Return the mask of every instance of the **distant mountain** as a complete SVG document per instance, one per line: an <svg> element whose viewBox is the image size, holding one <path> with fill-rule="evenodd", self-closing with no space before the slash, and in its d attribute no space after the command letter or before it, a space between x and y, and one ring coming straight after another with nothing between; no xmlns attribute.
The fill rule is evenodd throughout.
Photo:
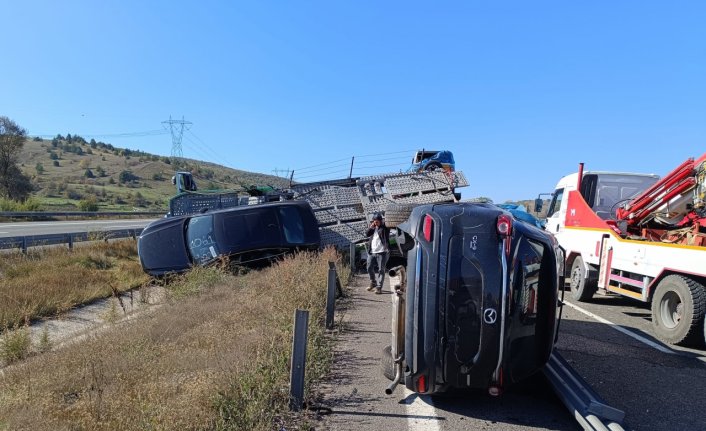
<svg viewBox="0 0 706 431"><path fill-rule="evenodd" d="M213 189L226 189L242 191L254 185L261 186L285 187L289 184L288 180L280 177L233 169L212 163L186 159L180 160L176 167L168 157L115 147L109 144L92 140L88 142L79 136L66 135L49 140L36 138L26 141L19 159L21 171L30 177L35 187L34 197L44 210L77 210L96 209L106 211L167 210L169 198L177 193L170 180L174 172L180 170L192 172L200 190Z"/></svg>

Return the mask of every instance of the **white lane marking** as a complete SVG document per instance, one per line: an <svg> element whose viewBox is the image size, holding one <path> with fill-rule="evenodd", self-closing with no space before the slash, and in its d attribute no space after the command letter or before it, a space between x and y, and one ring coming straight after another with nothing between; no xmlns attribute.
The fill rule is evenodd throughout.
<svg viewBox="0 0 706 431"><path fill-rule="evenodd" d="M431 398L431 397L423 395L418 395L405 388L405 397L409 398L410 396L414 397L414 401L410 404L405 405L408 418L408 431L440 431L440 419L436 414Z"/></svg>
<svg viewBox="0 0 706 431"><path fill-rule="evenodd" d="M600 322L608 325L614 329L631 337L639 341L664 353L671 354L676 354L678 353L660 344L639 335L618 325L592 313L578 306L567 301L564 301L565 304L578 311Z"/></svg>

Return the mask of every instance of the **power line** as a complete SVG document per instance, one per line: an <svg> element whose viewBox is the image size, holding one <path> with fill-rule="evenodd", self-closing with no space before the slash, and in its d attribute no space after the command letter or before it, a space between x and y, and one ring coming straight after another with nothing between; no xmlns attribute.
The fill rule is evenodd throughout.
<svg viewBox="0 0 706 431"><path fill-rule="evenodd" d="M332 168L345 167L350 166L350 163L343 163L345 164L340 164L331 166L323 167L318 169L314 169L306 170L303 172L308 173L317 172L327 170L334 169ZM301 172L303 170L296 170L296 169L293 171L297 172Z"/></svg>
<svg viewBox="0 0 706 431"><path fill-rule="evenodd" d="M350 158L339 159L332 161L295 169L293 170L296 172L306 171L311 168L329 165L335 163L343 161L348 161L353 158L357 159L361 158L376 157L389 155L400 154L408 154L412 153L417 150L406 150L402 151L388 152L383 153L360 155L355 155ZM380 160L391 160L395 158L387 158L385 159L377 159Z"/></svg>
<svg viewBox="0 0 706 431"><path fill-rule="evenodd" d="M200 142L215 158L215 160L224 161L226 165L231 167L231 168L235 169L233 163L231 162L222 155L213 150L208 144L195 134L190 129L186 131ZM191 142L198 146L194 141L188 138L188 135L187 138Z"/></svg>
<svg viewBox="0 0 706 431"><path fill-rule="evenodd" d="M323 166L344 161L351 160L348 158L344 158L346 159L340 159L328 162L326 162L318 164L300 168L294 169L295 172L301 171L305 171L311 168Z"/></svg>
<svg viewBox="0 0 706 431"><path fill-rule="evenodd" d="M383 153L372 154L362 155L356 155L353 157L357 158L374 157L386 155L399 154L407 153L408 154L413 153L417 150L405 150L403 151L399 151Z"/></svg>
<svg viewBox="0 0 706 431"><path fill-rule="evenodd" d="M395 166L402 166L399 164L386 164L382 165L379 165L363 167L365 168L362 170L368 170L376 168L388 167ZM358 172L357 171L357 168L354 167L354 171Z"/></svg>

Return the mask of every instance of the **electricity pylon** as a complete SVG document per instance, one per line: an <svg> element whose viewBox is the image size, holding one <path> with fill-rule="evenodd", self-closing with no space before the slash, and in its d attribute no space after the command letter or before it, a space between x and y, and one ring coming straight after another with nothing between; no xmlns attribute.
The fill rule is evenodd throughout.
<svg viewBox="0 0 706 431"><path fill-rule="evenodd" d="M162 121L162 125L168 125L172 138L172 148L171 152L172 162L176 165L178 160L183 159L182 144L181 146L184 130L188 130L193 123L185 120L182 116L182 120L173 120L170 115L169 121Z"/></svg>

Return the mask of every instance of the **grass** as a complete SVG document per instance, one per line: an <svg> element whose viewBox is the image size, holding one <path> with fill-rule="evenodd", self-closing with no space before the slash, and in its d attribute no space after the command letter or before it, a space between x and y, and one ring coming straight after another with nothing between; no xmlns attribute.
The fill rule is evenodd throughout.
<svg viewBox="0 0 706 431"><path fill-rule="evenodd" d="M172 293L164 306L129 322L78 344L29 358L20 366L6 369L0 385L0 429L52 430L56 429L137 430L191 429L196 430L262 430L307 428L310 422L288 413L288 377L294 313L297 308L310 310L309 339L306 378L306 396L312 399L314 386L329 370L331 359L331 342L324 330L326 284L329 260L336 260L341 280L349 277L339 255L329 249L321 253L304 253L283 260L269 268L234 276L215 268L199 268L170 283L167 288Z"/></svg>
<svg viewBox="0 0 706 431"><path fill-rule="evenodd" d="M121 240L82 245L71 250L60 247L41 249L30 249L26 255L18 252L4 254L0 260L0 326L5 327L15 327L26 321L59 314L69 310L75 306L112 295L114 291L121 292L136 288L150 280L142 270L137 255L135 240Z"/></svg>
<svg viewBox="0 0 706 431"><path fill-rule="evenodd" d="M131 211L136 208L142 210L166 210L169 198L177 193L170 180L177 168L160 157L143 154L127 156L116 147L114 152L107 149L93 148L86 144L79 144L83 151L81 155L53 147L50 140L35 141L30 139L25 142L18 158L21 170L32 179L35 189L32 202L46 211L76 210L80 199L94 197L101 211ZM257 184L262 185L270 184L285 187L289 181L279 177L233 169L211 163L187 159L188 167L177 170L192 170L200 190L205 190L212 181L220 189L241 189L243 185ZM140 179L130 184L120 184L120 172L129 170ZM87 178L83 175L88 167L94 172L96 178ZM54 165L50 151L59 157L58 166ZM35 170L38 163L45 169L40 173ZM98 166L105 170L105 176L99 176ZM139 192L143 201L138 203L135 195Z"/></svg>
<svg viewBox="0 0 706 431"><path fill-rule="evenodd" d="M7 364L12 364L29 356L31 347L31 342L29 330L26 326L20 328L14 327L10 328L6 328L2 335L2 344L0 344L0 359Z"/></svg>

